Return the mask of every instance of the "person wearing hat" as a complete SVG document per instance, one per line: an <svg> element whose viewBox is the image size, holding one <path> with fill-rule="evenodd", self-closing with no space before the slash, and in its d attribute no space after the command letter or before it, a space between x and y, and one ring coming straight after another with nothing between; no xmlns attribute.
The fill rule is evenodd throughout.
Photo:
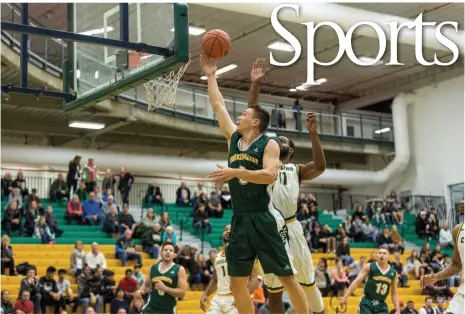
<svg viewBox="0 0 465 314"><path fill-rule="evenodd" d="M39 279L39 284L42 296L41 301L41 309L42 313L46 313L46 306L51 305L55 307L54 313L61 313L61 309L66 309L66 305L65 300L63 296L59 291L56 281L54 278L56 271L56 267L51 266L46 269L46 275Z"/></svg>

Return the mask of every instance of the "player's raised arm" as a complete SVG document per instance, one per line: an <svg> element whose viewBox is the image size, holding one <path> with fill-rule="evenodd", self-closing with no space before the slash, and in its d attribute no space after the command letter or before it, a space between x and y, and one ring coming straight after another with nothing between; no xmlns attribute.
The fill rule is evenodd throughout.
<svg viewBox="0 0 465 314"><path fill-rule="evenodd" d="M251 86L248 95L248 108L253 107L259 105L259 96L261 80L265 77L265 75L268 70L265 70L265 58L257 58L252 67L251 74Z"/></svg>
<svg viewBox="0 0 465 314"><path fill-rule="evenodd" d="M300 181L309 180L316 178L320 175L325 171L326 167L325 155L319 139L318 128L318 122L315 113L307 113L306 118L306 126L309 133L310 138L312 145L312 149L313 161L308 163L304 165L302 164L298 165L299 169L299 177Z"/></svg>
<svg viewBox="0 0 465 314"><path fill-rule="evenodd" d="M236 130L236 126L233 122L225 106L225 103L222 95L219 89L216 78L216 72L217 68L216 64L212 62L203 54L200 57L200 64L208 79L208 86L209 100L216 115L220 128L224 135L229 141L232 135Z"/></svg>
<svg viewBox="0 0 465 314"><path fill-rule="evenodd" d="M213 266L213 276L208 285L206 289L201 296L200 305L201 308L205 313L207 308L207 304L206 304L208 299L217 289L218 278L217 275L216 270Z"/></svg>
<svg viewBox="0 0 465 314"><path fill-rule="evenodd" d="M398 278L396 273L396 275L391 285L391 293L392 301L394 305L395 310L395 314L400 314L399 298L398 294L397 283Z"/></svg>
<svg viewBox="0 0 465 314"><path fill-rule="evenodd" d="M370 264L368 263L363 266L361 271L358 275L357 277L352 283L347 290L344 296L341 301L341 305L343 305L347 303L347 301L348 297L352 295L355 289L357 289L368 275L370 270Z"/></svg>
<svg viewBox="0 0 465 314"><path fill-rule="evenodd" d="M139 289L135 291L133 296L134 296L135 299L140 299L142 295L143 295L150 291L152 284L150 276L146 276L146 277L143 284Z"/></svg>

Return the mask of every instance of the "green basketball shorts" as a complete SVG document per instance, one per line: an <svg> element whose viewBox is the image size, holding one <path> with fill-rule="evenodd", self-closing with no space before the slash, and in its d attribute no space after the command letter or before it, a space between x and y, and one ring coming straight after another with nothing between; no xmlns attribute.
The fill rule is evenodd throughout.
<svg viewBox="0 0 465 314"><path fill-rule="evenodd" d="M368 298L365 296L360 299L359 305L359 309L358 314L388 314L388 308L387 304L383 301L375 300Z"/></svg>
<svg viewBox="0 0 465 314"><path fill-rule="evenodd" d="M244 212L234 213L232 218L231 231L229 238L229 243L226 249L226 254L228 265L228 272L230 276L243 277L250 275L256 258L258 258L263 269L264 273L272 273L278 276L289 276L295 274L295 270L293 266L288 242L287 229L284 219L280 212L273 208L265 211Z"/></svg>

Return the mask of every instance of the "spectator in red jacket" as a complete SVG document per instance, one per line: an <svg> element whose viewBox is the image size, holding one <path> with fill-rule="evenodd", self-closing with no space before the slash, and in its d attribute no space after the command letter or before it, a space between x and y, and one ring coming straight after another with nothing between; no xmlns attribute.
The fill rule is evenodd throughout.
<svg viewBox="0 0 465 314"><path fill-rule="evenodd" d="M70 225L73 219L81 223L83 218L83 211L82 206L79 201L79 197L76 195L74 195L71 200L67 205L67 210L65 216L65 218Z"/></svg>
<svg viewBox="0 0 465 314"><path fill-rule="evenodd" d="M33 314L34 306L33 302L29 300L30 296L30 292L28 290L24 290L21 294L21 299L17 300L15 304L15 309L17 314Z"/></svg>
<svg viewBox="0 0 465 314"><path fill-rule="evenodd" d="M129 301L127 302L130 303L133 297L134 292L138 289L139 286L136 280L133 276L133 272L131 269L127 269L125 273L125 277L124 278L120 280L118 287L119 288L123 289L125 294L125 299Z"/></svg>

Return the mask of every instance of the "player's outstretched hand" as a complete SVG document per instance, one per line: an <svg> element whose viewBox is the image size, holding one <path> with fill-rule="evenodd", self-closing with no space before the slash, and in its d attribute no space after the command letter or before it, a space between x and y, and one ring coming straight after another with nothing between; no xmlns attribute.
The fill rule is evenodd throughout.
<svg viewBox="0 0 465 314"><path fill-rule="evenodd" d="M213 62L210 61L208 57L204 54L201 54L200 57L200 65L204 72L207 76L211 75L215 75L215 74L217 70L217 65Z"/></svg>
<svg viewBox="0 0 465 314"><path fill-rule="evenodd" d="M311 133L316 133L318 130L318 121L315 113L311 112L310 112L306 114L306 126L307 130Z"/></svg>
<svg viewBox="0 0 465 314"><path fill-rule="evenodd" d="M265 59L263 58L257 58L255 62L253 64L251 72L251 81L254 82L258 82L262 80L265 76L267 72L270 69L265 69Z"/></svg>
<svg viewBox="0 0 465 314"><path fill-rule="evenodd" d="M341 309L342 308L344 308L346 306L347 302L347 297L343 296L340 302Z"/></svg>
<svg viewBox="0 0 465 314"><path fill-rule="evenodd" d="M434 284L437 280L435 276L433 275L425 275L420 277L419 283L422 288L426 288L424 287Z"/></svg>
<svg viewBox="0 0 465 314"><path fill-rule="evenodd" d="M140 290L136 290L133 295L133 298L137 300L138 300L142 299L142 295Z"/></svg>
<svg viewBox="0 0 465 314"><path fill-rule="evenodd" d="M203 294L200 301L200 307L202 311L206 312L207 308L208 301L208 297L204 294Z"/></svg>
<svg viewBox="0 0 465 314"><path fill-rule="evenodd" d="M230 180L235 177L235 169L234 169L217 164L217 166L219 169L212 172L208 175L208 178L212 180L214 182L220 183L224 182L228 182Z"/></svg>

